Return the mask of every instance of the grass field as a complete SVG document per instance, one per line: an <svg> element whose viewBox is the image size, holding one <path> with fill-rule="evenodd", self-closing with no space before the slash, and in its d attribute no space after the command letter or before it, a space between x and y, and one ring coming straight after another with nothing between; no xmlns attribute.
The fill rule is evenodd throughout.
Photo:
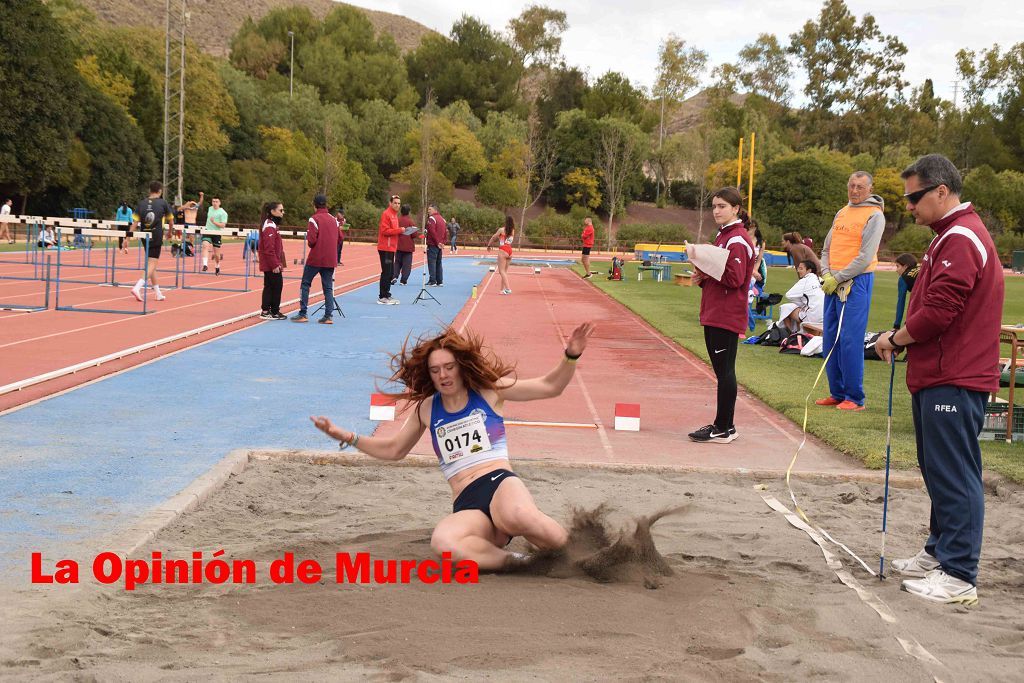
<svg viewBox="0 0 1024 683"><path fill-rule="evenodd" d="M828 395L827 378L823 375L813 394L807 430L832 446L861 460L870 468L884 468L889 367L881 362L865 361L866 410L858 413L846 413L813 405L813 400ZM708 357L698 319L700 287L678 287L673 283L657 282L649 277L637 282L637 264L629 263L624 268L624 282L610 282L603 275L595 277L592 282L707 363ZM803 420L805 399L821 366L821 360L779 353L777 348L740 344L736 366L739 382L753 394L798 424ZM911 411L911 399L905 383L906 364L897 363L894 394L892 455L894 467L904 469L916 468L916 454ZM892 271L876 273L868 331L888 330L894 322L898 275ZM985 467L1003 474L1018 482L1024 482L1024 443L982 441ZM1024 278L1007 277L1003 321L1010 324L1024 321ZM795 269L770 268L766 291L784 293L796 280ZM762 331L766 323L760 321L757 330ZM1010 349L1004 345L1002 352L1007 355Z"/></svg>

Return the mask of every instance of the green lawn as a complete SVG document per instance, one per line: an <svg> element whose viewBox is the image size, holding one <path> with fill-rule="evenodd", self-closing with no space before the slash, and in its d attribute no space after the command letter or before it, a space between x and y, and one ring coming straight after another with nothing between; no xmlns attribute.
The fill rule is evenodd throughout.
<svg viewBox="0 0 1024 683"><path fill-rule="evenodd" d="M672 283L658 283L649 277L637 282L637 264L629 263L624 268L624 282L610 282L601 274L591 281L707 363L708 358L698 317L701 290L697 287L680 287ZM885 437L889 367L881 362L866 361L865 382L867 410L850 414L811 405L808 430L832 446L861 460L870 468L885 468ZM740 344L737 360L738 379L749 391L798 424L803 420L805 398L821 365L821 360L779 353L777 348ZM905 469L916 467L916 455L909 393L905 383L905 364L897 363L893 410L893 467ZM894 319L898 276L893 272L878 272L876 276L868 330L878 331L890 328ZM1024 444L982 441L985 468L999 472L1018 482L1024 482ZM1024 322L1024 278L1007 278L1003 320L1008 323ZM784 293L796 280L795 269L770 268L766 291ZM827 379L824 374L811 400L827 395ZM765 329L763 320L757 330Z"/></svg>

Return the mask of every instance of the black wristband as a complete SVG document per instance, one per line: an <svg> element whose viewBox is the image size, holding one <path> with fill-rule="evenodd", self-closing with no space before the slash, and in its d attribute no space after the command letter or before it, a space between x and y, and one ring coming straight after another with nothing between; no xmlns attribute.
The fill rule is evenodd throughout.
<svg viewBox="0 0 1024 683"><path fill-rule="evenodd" d="M574 361L578 360L581 356L583 354L579 354L574 356L569 353L567 349L565 351L565 355L569 360Z"/></svg>
<svg viewBox="0 0 1024 683"><path fill-rule="evenodd" d="M899 344L894 340L897 330L893 330L888 336L888 340L893 347L897 351L901 351L905 349L905 346Z"/></svg>

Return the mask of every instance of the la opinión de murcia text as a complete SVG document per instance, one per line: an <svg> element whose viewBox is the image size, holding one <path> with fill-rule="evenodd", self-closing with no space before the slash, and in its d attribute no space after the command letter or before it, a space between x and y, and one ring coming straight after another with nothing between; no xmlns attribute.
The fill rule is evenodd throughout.
<svg viewBox="0 0 1024 683"><path fill-rule="evenodd" d="M449 553L444 553L440 559L397 559L375 558L368 552L336 552L333 574L314 558L297 558L292 552L285 552L282 556L267 563L263 561L267 580L273 584L313 584L332 580L336 583L381 584L407 583L474 584L478 582L479 570L475 562L467 560L454 561ZM255 560L224 558L224 549L208 554L201 551L192 551L190 559L165 558L160 551L153 551L148 559L124 558L111 551L97 553L88 569L96 583L108 585L119 584L129 592L141 585L254 584L260 581L259 565ZM71 585L80 583L80 563L72 559L61 559L46 567L41 553L36 552L31 554L31 583Z"/></svg>

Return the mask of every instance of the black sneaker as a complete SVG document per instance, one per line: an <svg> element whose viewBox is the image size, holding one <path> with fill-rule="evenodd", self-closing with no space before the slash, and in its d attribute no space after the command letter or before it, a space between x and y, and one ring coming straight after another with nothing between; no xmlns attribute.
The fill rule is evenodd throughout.
<svg viewBox="0 0 1024 683"><path fill-rule="evenodd" d="M215 275L218 276L219 276L221 271L219 267L218 266L215 270Z"/></svg>
<svg viewBox="0 0 1024 683"><path fill-rule="evenodd" d="M208 267L207 265L203 265L202 268L202 272L206 272L208 271Z"/></svg>
<svg viewBox="0 0 1024 683"><path fill-rule="evenodd" d="M288 316L279 312L271 315L271 319L278 320L288 320Z"/></svg>
<svg viewBox="0 0 1024 683"><path fill-rule="evenodd" d="M328 317L323 317L318 320L318 324L330 325L334 324L332 318Z"/></svg>
<svg viewBox="0 0 1024 683"><path fill-rule="evenodd" d="M305 314L299 313L295 315L295 316L291 318L292 322L300 323L304 323L308 322L308 318Z"/></svg>
<svg viewBox="0 0 1024 683"><path fill-rule="evenodd" d="M264 320L269 320L273 319L273 315L268 311L262 311L259 317Z"/></svg>
<svg viewBox="0 0 1024 683"><path fill-rule="evenodd" d="M725 430L721 430L711 423L695 431L688 434L689 438L693 441L703 443L707 443L711 442L718 443L728 443L736 439L738 436L734 427Z"/></svg>

